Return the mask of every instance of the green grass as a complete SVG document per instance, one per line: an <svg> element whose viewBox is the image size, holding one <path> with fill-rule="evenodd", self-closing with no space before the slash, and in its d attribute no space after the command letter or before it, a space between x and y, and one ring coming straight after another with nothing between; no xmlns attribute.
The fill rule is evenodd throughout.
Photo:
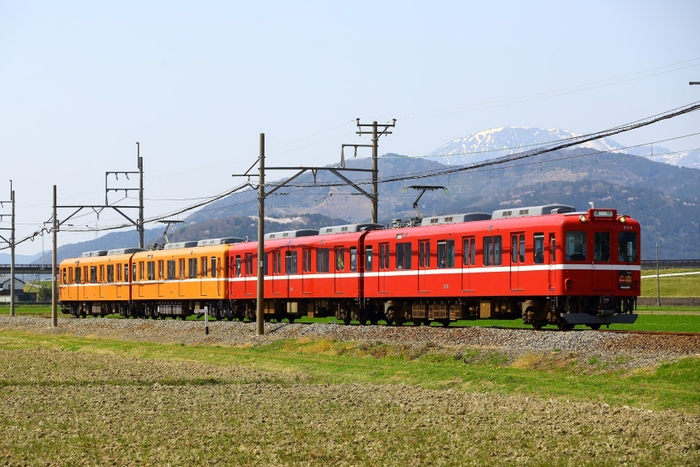
<svg viewBox="0 0 700 467"><path fill-rule="evenodd" d="M250 347L190 346L143 343L6 331L0 333L0 350L46 349L104 355L159 361L188 362L226 366L243 365L269 374L286 375L302 375L307 384L349 384L372 385L382 384L418 386L426 389L489 392L507 395L524 395L547 398L557 398L659 409L675 409L700 413L700 358L690 358L649 371L606 371L605 366L596 361L579 362L570 356L555 353L543 356L527 355L507 366L507 358L498 352L474 350L437 351L431 346L417 349L406 346L371 343L359 343L319 339L281 340L268 345ZM214 378L207 382L212 385L218 381ZM138 379L131 384L145 384ZM8 380L1 385L14 384Z"/></svg>
<svg viewBox="0 0 700 467"><path fill-rule="evenodd" d="M700 294L700 274L671 276L669 277L660 277L667 274L676 274L694 272L700 272L698 269L664 269L659 271L658 285L657 286L656 270L646 270L642 271L642 277L648 277L641 280L641 296L647 298L654 298L658 296L660 289L660 294L662 298L685 297L698 297Z"/></svg>

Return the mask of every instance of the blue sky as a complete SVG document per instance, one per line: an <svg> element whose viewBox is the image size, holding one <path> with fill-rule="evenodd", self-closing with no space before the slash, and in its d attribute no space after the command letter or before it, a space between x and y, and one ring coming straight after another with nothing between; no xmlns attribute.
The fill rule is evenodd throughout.
<svg viewBox="0 0 700 467"><path fill-rule="evenodd" d="M371 142L356 135L355 119L386 121L397 118L394 134L380 140L380 151L422 156L455 138L489 128L510 125L548 128L557 127L580 133L594 132L644 118L700 99L700 86L688 86L689 81L700 81L700 1L481 2L453 1L256 2L0 1L0 148L3 163L0 179L0 200L8 200L10 179L17 197L17 239L36 231L51 215L52 186L57 184L59 205L104 203L105 171L136 171L136 141L140 142L145 168L146 218L166 213L236 186L231 174L246 170L257 158L259 133L266 133L268 165L324 165L338 160L341 143ZM629 145L700 132L700 115L692 114L613 138ZM75 218L75 228L96 228L123 222L112 211ZM95 237L97 233L65 233L58 238L61 245ZM663 144L677 150L700 147L700 137ZM41 241L20 244L18 254L39 252Z"/></svg>

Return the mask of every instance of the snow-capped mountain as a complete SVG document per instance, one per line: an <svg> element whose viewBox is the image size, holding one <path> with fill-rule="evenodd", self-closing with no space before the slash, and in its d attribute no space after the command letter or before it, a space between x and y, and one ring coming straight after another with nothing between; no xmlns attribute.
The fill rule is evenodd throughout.
<svg viewBox="0 0 700 467"><path fill-rule="evenodd" d="M447 165L457 165L470 164L497 157L523 152L554 145L570 139L574 140L582 135L560 129L543 129L519 127L501 127L483 131L450 141L431 153L428 158ZM617 152L646 157L654 161L679 166L700 169L700 151L684 152L673 152L666 148L654 147L653 154L650 146L638 147L625 149L622 145L608 138L586 142L570 148L587 148L598 151Z"/></svg>

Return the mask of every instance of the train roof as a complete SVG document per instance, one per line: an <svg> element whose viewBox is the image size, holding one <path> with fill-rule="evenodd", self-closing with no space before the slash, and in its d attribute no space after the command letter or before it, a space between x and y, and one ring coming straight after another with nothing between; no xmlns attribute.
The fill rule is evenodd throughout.
<svg viewBox="0 0 700 467"><path fill-rule="evenodd" d="M313 229L300 229L296 230L277 232L269 233L264 235L264 240L269 240L284 239L301 237L318 235L320 231Z"/></svg>
<svg viewBox="0 0 700 467"><path fill-rule="evenodd" d="M325 227L320 230L319 235L329 235L333 234L346 233L359 232L369 230L377 230L384 229L384 226L381 224L369 223L362 223L360 224L351 224Z"/></svg>
<svg viewBox="0 0 700 467"><path fill-rule="evenodd" d="M239 237L223 237L225 238L220 238L200 240L196 243L198 247L207 246L212 246L228 244L240 243L244 241L244 239Z"/></svg>
<svg viewBox="0 0 700 467"><path fill-rule="evenodd" d="M537 216L553 214L561 214L575 212L575 208L572 206L560 204L550 204L541 206L523 207L511 208L493 211L492 219L510 218L519 217Z"/></svg>
<svg viewBox="0 0 700 467"><path fill-rule="evenodd" d="M479 212L472 212L474 213L455 214L436 216L423 218L420 225L425 226L445 224L459 223L482 220L489 220L493 217L491 214Z"/></svg>
<svg viewBox="0 0 700 467"><path fill-rule="evenodd" d="M89 257L93 257L106 256L108 251L109 250L95 250L97 251L93 251L83 252L81 256L82 257L84 258Z"/></svg>
<svg viewBox="0 0 700 467"><path fill-rule="evenodd" d="M168 243L163 246L163 250L167 250L183 248L189 248L196 247L198 243L197 241L186 241L184 242L180 242Z"/></svg>
<svg viewBox="0 0 700 467"><path fill-rule="evenodd" d="M131 247L133 248L125 248L108 250L106 253L107 256L121 255L126 254L130 254L139 252L144 251L144 249L136 247Z"/></svg>

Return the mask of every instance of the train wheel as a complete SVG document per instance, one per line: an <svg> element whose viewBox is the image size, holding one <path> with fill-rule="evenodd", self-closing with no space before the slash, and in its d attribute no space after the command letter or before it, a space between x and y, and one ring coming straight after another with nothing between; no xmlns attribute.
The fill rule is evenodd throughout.
<svg viewBox="0 0 700 467"><path fill-rule="evenodd" d="M233 315L228 315L227 317L228 321L233 321L234 317Z"/></svg>
<svg viewBox="0 0 700 467"><path fill-rule="evenodd" d="M445 320L441 320L440 323L441 323L443 327L449 327L450 325L450 320L446 319Z"/></svg>
<svg viewBox="0 0 700 467"><path fill-rule="evenodd" d="M543 326L545 323L541 321L536 321L532 323L533 328L536 330L541 330Z"/></svg>
<svg viewBox="0 0 700 467"><path fill-rule="evenodd" d="M565 322L558 322L557 325L558 329L562 331L570 330L574 328L574 324L570 324L564 321Z"/></svg>
<svg viewBox="0 0 700 467"><path fill-rule="evenodd" d="M415 319L417 320L413 320L413 325L416 326L420 326L422 324L422 320L421 320Z"/></svg>
<svg viewBox="0 0 700 467"><path fill-rule="evenodd" d="M185 321L187 317L186 315L182 315L181 318L184 322Z"/></svg>
<svg viewBox="0 0 700 467"><path fill-rule="evenodd" d="M376 319L371 319L370 322L371 325L376 325L378 324L378 320Z"/></svg>
<svg viewBox="0 0 700 467"><path fill-rule="evenodd" d="M592 330L596 330L600 329L601 325L601 324L597 323L599 324L588 324L588 325Z"/></svg>
<svg viewBox="0 0 700 467"><path fill-rule="evenodd" d="M288 319L289 323L291 324L295 321L295 317L291 317L291 315Z"/></svg>
<svg viewBox="0 0 700 467"><path fill-rule="evenodd" d="M343 317L343 322L345 325L349 325L351 322L351 318L349 317L345 317L344 319Z"/></svg>

